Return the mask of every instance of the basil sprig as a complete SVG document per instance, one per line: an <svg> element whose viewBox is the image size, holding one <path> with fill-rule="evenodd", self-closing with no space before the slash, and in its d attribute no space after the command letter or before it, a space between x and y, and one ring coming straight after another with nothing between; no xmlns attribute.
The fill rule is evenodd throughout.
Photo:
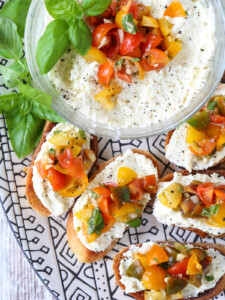
<svg viewBox="0 0 225 300"><path fill-rule="evenodd" d="M131 33L129 34L133 34L135 35L137 31L137 26L134 22L133 15L130 13L126 15L122 18L122 24L126 32Z"/></svg>
<svg viewBox="0 0 225 300"><path fill-rule="evenodd" d="M88 221L88 233L89 235L95 233L98 235L100 235L101 231L104 227L104 220L101 211L100 212L99 208L95 208L91 218Z"/></svg>
<svg viewBox="0 0 225 300"><path fill-rule="evenodd" d="M45 0L46 7L49 13L55 20L48 25L44 33L40 39L36 51L36 58L41 74L45 74L49 72L68 49L71 43L80 55L85 56L89 50L92 44L92 35L90 29L83 20L84 15L91 16L97 16L104 12L108 7L112 0L84 0L81 7L75 0Z"/></svg>
<svg viewBox="0 0 225 300"><path fill-rule="evenodd" d="M216 215L220 207L220 204L216 204L218 205L211 205L213 206L203 208L203 210L201 214L203 216L207 217L211 217L212 215Z"/></svg>

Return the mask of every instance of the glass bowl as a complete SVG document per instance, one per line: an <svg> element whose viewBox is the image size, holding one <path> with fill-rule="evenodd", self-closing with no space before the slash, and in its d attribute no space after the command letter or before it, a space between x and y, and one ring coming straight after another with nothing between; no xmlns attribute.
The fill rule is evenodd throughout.
<svg viewBox="0 0 225 300"><path fill-rule="evenodd" d="M66 120L84 130L96 135L109 138L122 139L129 139L146 138L151 136L158 135L173 129L190 118L209 100L219 83L223 74L225 67L225 8L222 2L224 0L211 0L211 3L214 9L216 26L216 35L217 43L212 64L212 69L205 85L201 91L188 106L179 111L176 115L165 121L145 127L133 128L113 128L99 122L95 122L79 112L74 111L61 97L55 88L51 84L47 75L41 75L35 59L35 52L38 41L44 30L44 21L46 10L44 0L33 0L30 7L26 23L25 38L25 48L26 56L29 68L36 87L51 95L53 99L52 104L53 109Z"/></svg>

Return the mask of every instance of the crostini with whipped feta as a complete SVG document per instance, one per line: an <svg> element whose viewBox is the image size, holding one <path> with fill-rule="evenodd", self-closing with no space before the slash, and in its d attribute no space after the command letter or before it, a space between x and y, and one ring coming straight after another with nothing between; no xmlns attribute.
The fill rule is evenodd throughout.
<svg viewBox="0 0 225 300"><path fill-rule="evenodd" d="M158 185L158 190L154 205L153 214L159 222L169 225L173 225L196 232L200 237L212 236L218 238L225 237L225 170L209 170L191 174L186 171L178 172L168 175L161 179Z"/></svg>
<svg viewBox="0 0 225 300"><path fill-rule="evenodd" d="M202 109L202 110L184 124L175 129L175 130L168 133L166 141L166 158L171 162L178 166L183 167L189 171L196 170L206 170L217 165L225 160L225 84L220 84L214 95L206 105Z"/></svg>
<svg viewBox="0 0 225 300"><path fill-rule="evenodd" d="M141 226L141 216L143 211L156 192L156 186L159 175L159 170L157 162L149 152L135 149L132 150L128 149L123 155L119 155L100 165L99 170L91 177L88 187L78 199L69 215L67 227L68 244L80 262L92 262L102 258L114 247L118 240L123 237L125 231L130 226L136 228Z"/></svg>
<svg viewBox="0 0 225 300"><path fill-rule="evenodd" d="M28 170L26 184L26 195L30 206L41 215L46 217L51 216L59 216L66 212L73 205L75 198L81 194L86 188L88 184L88 174L92 168L96 161L98 153L98 144L97 137L91 135L68 123L63 124L61 123L46 122L42 137L33 155L31 163Z"/></svg>
<svg viewBox="0 0 225 300"><path fill-rule="evenodd" d="M217 295L225 289L225 245L198 243L182 244L175 242L151 242L128 246L122 250L114 257L113 266L116 281L121 288L128 294L139 300L163 300L188 299L209 300Z"/></svg>

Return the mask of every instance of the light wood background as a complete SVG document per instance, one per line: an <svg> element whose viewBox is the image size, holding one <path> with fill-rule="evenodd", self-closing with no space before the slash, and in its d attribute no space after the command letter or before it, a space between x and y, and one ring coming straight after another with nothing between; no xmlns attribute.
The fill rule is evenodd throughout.
<svg viewBox="0 0 225 300"><path fill-rule="evenodd" d="M0 227L1 231L0 238L0 299L5 300L52 300L54 299L50 293L41 282L33 270L30 266L27 260L24 256L12 232L5 216L0 205Z"/></svg>

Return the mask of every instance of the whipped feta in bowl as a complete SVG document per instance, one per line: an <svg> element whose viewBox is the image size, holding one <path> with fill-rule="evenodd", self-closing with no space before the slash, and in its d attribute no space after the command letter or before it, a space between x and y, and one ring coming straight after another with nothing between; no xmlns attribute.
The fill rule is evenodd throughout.
<svg viewBox="0 0 225 300"><path fill-rule="evenodd" d="M172 37L182 42L182 49L172 61L161 70L145 72L145 80L134 79L132 84L116 79L123 90L117 97L117 101L113 110L109 111L94 99L95 94L102 90L97 80L99 64L95 62L89 63L71 48L47 75L41 77L35 58L36 45L46 26L46 10L43 1L34 0L29 11L26 29L26 50L28 62L34 81L37 86L53 96L53 108L67 120L85 130L98 135L123 139L146 137L170 130L193 115L210 97L219 82L223 72L225 63L225 55L223 49L225 42L225 33L224 16L220 0L212 1L198 1L180 0L187 13L187 17L172 18L166 17L173 24ZM151 16L158 19L162 18L166 7L170 4L172 0L137 0L136 3L151 6Z"/></svg>

